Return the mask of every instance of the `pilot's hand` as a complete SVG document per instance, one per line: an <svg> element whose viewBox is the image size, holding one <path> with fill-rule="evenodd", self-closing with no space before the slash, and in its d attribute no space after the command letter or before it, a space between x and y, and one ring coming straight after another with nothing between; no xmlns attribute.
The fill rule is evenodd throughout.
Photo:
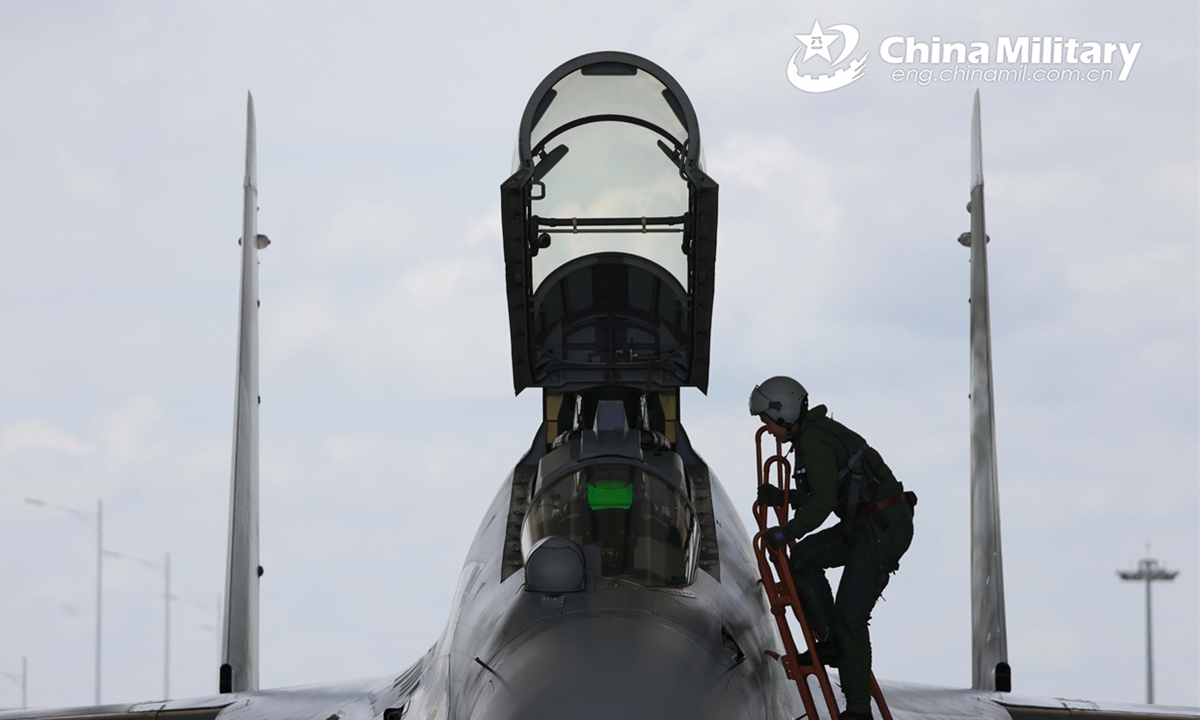
<svg viewBox="0 0 1200 720"><path fill-rule="evenodd" d="M783 505L784 498L783 491L778 487L769 483L764 483L758 486L756 504L778 507Z"/></svg>
<svg viewBox="0 0 1200 720"><path fill-rule="evenodd" d="M767 529L764 533L764 539L768 546L773 550L777 550L786 546L790 539L788 532L784 527L776 526Z"/></svg>

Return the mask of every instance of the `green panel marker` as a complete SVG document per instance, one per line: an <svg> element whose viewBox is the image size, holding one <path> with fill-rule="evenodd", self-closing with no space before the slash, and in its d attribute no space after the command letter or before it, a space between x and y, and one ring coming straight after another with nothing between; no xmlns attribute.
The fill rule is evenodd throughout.
<svg viewBox="0 0 1200 720"><path fill-rule="evenodd" d="M633 498L633 483L618 481L599 481L588 485L588 497L589 505L592 510L619 509L627 510L631 507Z"/></svg>

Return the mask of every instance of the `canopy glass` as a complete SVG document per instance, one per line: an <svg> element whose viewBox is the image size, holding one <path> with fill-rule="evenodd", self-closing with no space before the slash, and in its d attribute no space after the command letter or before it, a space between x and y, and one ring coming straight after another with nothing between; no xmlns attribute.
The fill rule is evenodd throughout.
<svg viewBox="0 0 1200 720"><path fill-rule="evenodd" d="M671 587L690 584L694 579L698 556L698 534L691 504L682 493L662 478L634 465L619 463L599 463L569 473L549 482L534 499L524 521L522 543L526 559L534 545L544 537L558 536L582 545L597 544L601 552L601 576L625 579L647 587Z"/></svg>
<svg viewBox="0 0 1200 720"><path fill-rule="evenodd" d="M533 259L533 287L535 291L552 272L573 259L598 252L620 252L640 256L661 265L682 284L687 285L688 259L682 248L683 218L689 206L688 183L680 174L679 159L688 140L686 127L672 105L679 105L663 83L647 72L619 63L602 63L581 68L560 79L543 97L540 114L530 133L531 153L535 158L531 212L538 218L542 244ZM603 225L589 224L597 220L608 221Z"/></svg>

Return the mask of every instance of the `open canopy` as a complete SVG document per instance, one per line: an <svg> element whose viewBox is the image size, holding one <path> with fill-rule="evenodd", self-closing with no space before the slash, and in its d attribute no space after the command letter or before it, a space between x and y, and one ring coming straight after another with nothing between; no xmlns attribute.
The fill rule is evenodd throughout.
<svg viewBox="0 0 1200 720"><path fill-rule="evenodd" d="M707 386L715 242L717 185L703 173L698 126L689 100L671 76L648 60L629 54L609 52L582 56L560 66L541 83L528 102L520 127L514 173L502 186L502 213L516 392L531 386L571 391L600 384L636 385L654 390Z"/></svg>

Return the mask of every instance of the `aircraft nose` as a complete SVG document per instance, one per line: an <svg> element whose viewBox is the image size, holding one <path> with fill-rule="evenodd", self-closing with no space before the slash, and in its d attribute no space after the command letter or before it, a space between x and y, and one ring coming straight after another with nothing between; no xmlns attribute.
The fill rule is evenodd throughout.
<svg viewBox="0 0 1200 720"><path fill-rule="evenodd" d="M639 720L763 718L762 691L754 692L746 666L738 667L722 645L720 638L700 638L685 628L652 616L630 617L598 615L565 622L514 645L511 651L497 653L479 677L477 700L470 716L473 720Z"/></svg>

